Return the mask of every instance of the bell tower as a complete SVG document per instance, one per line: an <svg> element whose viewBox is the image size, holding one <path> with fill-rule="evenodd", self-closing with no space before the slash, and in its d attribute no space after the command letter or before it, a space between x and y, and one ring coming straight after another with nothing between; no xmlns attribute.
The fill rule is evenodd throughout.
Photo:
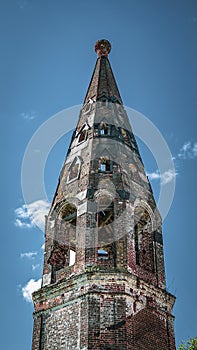
<svg viewBox="0 0 197 350"><path fill-rule="evenodd" d="M63 167L61 171L57 188L46 222L44 264L42 286L39 290L33 293L34 307L34 324L32 350L110 350L175 350L174 331L172 310L175 299L166 289L163 253L162 223L134 136L108 58L111 46L107 40L99 40L94 47L98 56L95 67Z"/></svg>

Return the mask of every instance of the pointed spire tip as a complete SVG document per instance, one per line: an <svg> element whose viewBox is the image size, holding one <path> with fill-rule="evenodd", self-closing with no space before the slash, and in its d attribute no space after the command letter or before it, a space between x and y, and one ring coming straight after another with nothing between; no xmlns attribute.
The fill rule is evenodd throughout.
<svg viewBox="0 0 197 350"><path fill-rule="evenodd" d="M95 52L97 53L98 57L105 56L103 57L108 57L109 52L110 54L111 49L111 45L109 41L105 39L100 39L102 40L98 40L95 45Z"/></svg>

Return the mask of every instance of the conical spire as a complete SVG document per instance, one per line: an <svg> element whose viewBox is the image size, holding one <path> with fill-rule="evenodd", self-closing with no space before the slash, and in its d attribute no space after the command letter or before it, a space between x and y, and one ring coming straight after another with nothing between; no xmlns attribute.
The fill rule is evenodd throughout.
<svg viewBox="0 0 197 350"><path fill-rule="evenodd" d="M95 45L98 58L85 101L85 105L81 108L78 123L72 137L70 145L60 176L57 188L51 208L46 220L44 267L41 289L33 293L34 310L34 326L32 350L63 349L81 349L118 349L175 350L172 309L175 298L166 290L165 281L161 219L156 207L152 191L142 163L126 110L123 106L113 74L107 57L111 47L108 41L102 40Z"/></svg>
<svg viewBox="0 0 197 350"><path fill-rule="evenodd" d="M109 41L103 39L96 42L95 47L95 51L98 56L93 74L87 92L84 103L85 104L92 100L93 101L103 101L107 100L112 102L116 102L122 105L122 101L115 79L108 58L108 53L110 52L111 48Z"/></svg>

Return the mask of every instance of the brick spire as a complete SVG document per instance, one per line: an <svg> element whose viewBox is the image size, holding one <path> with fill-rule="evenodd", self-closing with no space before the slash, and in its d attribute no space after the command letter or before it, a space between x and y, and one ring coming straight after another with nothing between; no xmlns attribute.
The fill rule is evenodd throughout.
<svg viewBox="0 0 197 350"><path fill-rule="evenodd" d="M115 79L108 58L108 54L111 50L111 45L108 40L103 39L96 42L95 47L95 51L98 56L92 77L88 88L84 103L85 104L92 100L93 101L105 101L116 102L122 105L122 101Z"/></svg>
<svg viewBox="0 0 197 350"><path fill-rule="evenodd" d="M172 308L176 298L166 291L163 251L162 221L154 200L153 193L142 162L138 148L107 57L111 47L107 40L99 40L95 46L98 57L93 75L85 101L85 105L81 108L78 122L73 134L64 164L60 174L58 185L50 211L46 219L44 265L41 289L33 293L34 307L34 325L32 350L66 349L71 350L145 350L175 350Z"/></svg>

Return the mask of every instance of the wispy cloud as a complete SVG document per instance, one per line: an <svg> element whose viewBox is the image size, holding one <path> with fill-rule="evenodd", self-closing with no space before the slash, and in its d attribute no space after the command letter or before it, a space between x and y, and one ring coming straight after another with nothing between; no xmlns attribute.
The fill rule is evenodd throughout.
<svg viewBox="0 0 197 350"><path fill-rule="evenodd" d="M32 264L32 269L33 271L39 268L40 266L40 264L34 264L36 265Z"/></svg>
<svg viewBox="0 0 197 350"><path fill-rule="evenodd" d="M17 227L26 228L32 228L33 226L33 224L32 223L22 222L22 220L17 218L16 217L15 224Z"/></svg>
<svg viewBox="0 0 197 350"><path fill-rule="evenodd" d="M34 259L37 254L37 252L24 252L26 253L21 253L20 256L22 258Z"/></svg>
<svg viewBox="0 0 197 350"><path fill-rule="evenodd" d="M171 169L168 170L163 173L161 175L157 169L155 172L147 173L147 177L148 176L150 180L160 180L162 185L164 185L170 182L175 179L175 178L178 174L179 173L175 172Z"/></svg>
<svg viewBox="0 0 197 350"><path fill-rule="evenodd" d="M37 225L38 226L44 230L45 222L45 215L47 215L50 207L50 203L43 200L39 200L29 204L25 204L15 210L16 219L15 220L15 224L17 227L24 228L31 228Z"/></svg>
<svg viewBox="0 0 197 350"><path fill-rule="evenodd" d="M193 142L193 143L190 141L188 141L184 143L180 150L178 154L178 158L183 159L193 159L197 157L197 142Z"/></svg>
<svg viewBox="0 0 197 350"><path fill-rule="evenodd" d="M37 117L37 113L34 111L30 111L32 112L22 112L20 115L23 119L29 121L33 120Z"/></svg>
<svg viewBox="0 0 197 350"><path fill-rule="evenodd" d="M147 173L147 175L149 178L149 180L158 180L162 177L161 176L158 170L154 171L156 172Z"/></svg>
<svg viewBox="0 0 197 350"><path fill-rule="evenodd" d="M24 298L26 302L32 302L32 293L37 290L41 287L41 279L36 280L32 279L31 278L23 288L22 286L22 293Z"/></svg>
<svg viewBox="0 0 197 350"><path fill-rule="evenodd" d="M174 161L192 159L197 158L197 142L186 141L180 149L177 155L172 157L173 162ZM170 169L161 174L158 170L157 170L153 172L147 173L147 175L149 178L149 180L160 180L162 185L164 185L175 179L174 178L179 174L175 171L175 172L171 169Z"/></svg>

